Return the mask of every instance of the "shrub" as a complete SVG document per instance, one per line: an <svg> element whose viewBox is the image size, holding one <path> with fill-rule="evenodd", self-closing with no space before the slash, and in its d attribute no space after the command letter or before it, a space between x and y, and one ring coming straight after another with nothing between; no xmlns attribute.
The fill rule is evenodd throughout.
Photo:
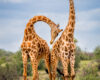
<svg viewBox="0 0 100 80"><path fill-rule="evenodd" d="M7 64L9 63L6 64L2 66L0 66L0 80L19 80L19 77L17 73L17 69L15 65L11 64Z"/></svg>
<svg viewBox="0 0 100 80"><path fill-rule="evenodd" d="M94 54L96 59L100 59L100 46L97 46L94 51Z"/></svg>
<svg viewBox="0 0 100 80"><path fill-rule="evenodd" d="M77 71L76 79L74 80L99 80L100 78L100 76L98 74L98 66L97 68L98 64L94 61L93 61L88 64L84 66L81 65L81 69L79 69L78 73Z"/></svg>

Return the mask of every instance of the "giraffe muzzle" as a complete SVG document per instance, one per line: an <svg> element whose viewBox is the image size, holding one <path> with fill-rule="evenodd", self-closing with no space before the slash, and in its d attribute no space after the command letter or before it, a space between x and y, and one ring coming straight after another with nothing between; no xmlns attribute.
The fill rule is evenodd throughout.
<svg viewBox="0 0 100 80"><path fill-rule="evenodd" d="M50 44L53 44L53 41L50 41Z"/></svg>

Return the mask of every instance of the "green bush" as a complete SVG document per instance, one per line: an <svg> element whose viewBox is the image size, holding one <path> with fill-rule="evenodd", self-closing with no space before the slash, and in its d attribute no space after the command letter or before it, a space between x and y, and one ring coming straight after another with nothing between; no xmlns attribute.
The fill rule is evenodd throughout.
<svg viewBox="0 0 100 80"><path fill-rule="evenodd" d="M81 61L80 57L81 53L82 53L80 48L78 47L77 46L75 53L75 69L76 69L79 67L80 59Z"/></svg>
<svg viewBox="0 0 100 80"><path fill-rule="evenodd" d="M19 80L19 77L17 73L17 69L15 65L14 64L10 64L6 63L8 64L2 65L0 67L0 80Z"/></svg>
<svg viewBox="0 0 100 80"><path fill-rule="evenodd" d="M94 51L95 59L100 59L100 46L97 46Z"/></svg>
<svg viewBox="0 0 100 80"><path fill-rule="evenodd" d="M45 63L44 60L40 60L39 67L38 65L38 70L44 70L46 66L45 67Z"/></svg>
<svg viewBox="0 0 100 80"><path fill-rule="evenodd" d="M100 78L100 76L98 74L98 66L97 68L98 64L94 61L91 62L84 66L81 65L80 67L82 68L78 70L80 71L77 72L76 79L74 80L99 80Z"/></svg>

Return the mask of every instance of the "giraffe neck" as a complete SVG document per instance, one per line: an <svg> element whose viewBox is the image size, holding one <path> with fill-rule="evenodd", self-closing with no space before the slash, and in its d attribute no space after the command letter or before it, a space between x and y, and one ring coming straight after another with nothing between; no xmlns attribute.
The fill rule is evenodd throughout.
<svg viewBox="0 0 100 80"><path fill-rule="evenodd" d="M32 26L33 23L33 26L36 22L41 21L42 21L48 24L50 27L50 28L54 27L51 25L57 25L55 23L48 18L44 16L33 16L35 17L31 18L29 22L30 22Z"/></svg>
<svg viewBox="0 0 100 80"><path fill-rule="evenodd" d="M69 9L70 7L69 12L69 17L68 24L65 29L64 31L66 34L70 34L72 37L73 38L74 31L75 23L75 13L74 4L73 0L69 0L70 5L68 6L70 6Z"/></svg>
<svg viewBox="0 0 100 80"><path fill-rule="evenodd" d="M30 32L32 35L33 33L36 34L35 30L34 29L34 24L39 21L42 21L46 23L50 26L51 29L57 26L56 25L56 24L48 18L44 16L34 16L34 17L30 19L26 26L26 30L25 28L26 31L23 33L27 33L27 29L29 33Z"/></svg>
<svg viewBox="0 0 100 80"><path fill-rule="evenodd" d="M38 36L35 31L34 28L34 24L39 21L42 21L46 23L50 26L51 29L57 26L56 25L56 24L48 18L44 16L34 16L34 17L30 19L26 26L26 28L24 32L24 39L26 39L26 38L31 36L34 35L36 36L34 37ZM31 40L31 38L28 39Z"/></svg>

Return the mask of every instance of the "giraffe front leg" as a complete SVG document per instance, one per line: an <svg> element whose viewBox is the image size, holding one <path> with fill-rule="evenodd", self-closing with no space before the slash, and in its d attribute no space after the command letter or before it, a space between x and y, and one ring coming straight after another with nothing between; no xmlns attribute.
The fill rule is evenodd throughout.
<svg viewBox="0 0 100 80"><path fill-rule="evenodd" d="M71 72L71 80L74 80L75 76L75 72L74 68L75 62L75 54L72 53L70 58L70 62Z"/></svg>
<svg viewBox="0 0 100 80"><path fill-rule="evenodd" d="M68 80L69 76L68 69L69 59L64 60L64 58L62 58L61 61L63 66L64 78L62 79L67 80Z"/></svg>
<svg viewBox="0 0 100 80"><path fill-rule="evenodd" d="M34 52L33 55L32 53L30 57L32 66L33 74L33 80L39 80L38 71L38 59L37 61L35 54L34 56Z"/></svg>
<svg viewBox="0 0 100 80"><path fill-rule="evenodd" d="M57 66L57 62L55 63L53 63L52 68L52 80L55 80L56 78L56 74Z"/></svg>
<svg viewBox="0 0 100 80"><path fill-rule="evenodd" d="M51 69L51 67L50 56L48 53L45 58L45 63L48 70L50 80L52 80Z"/></svg>
<svg viewBox="0 0 100 80"><path fill-rule="evenodd" d="M23 65L23 80L27 80L27 54L23 52L22 53Z"/></svg>
<svg viewBox="0 0 100 80"><path fill-rule="evenodd" d="M56 73L58 60L57 59L54 54L53 56L52 54L51 58L51 62L52 74L52 80L55 80L56 78Z"/></svg>

